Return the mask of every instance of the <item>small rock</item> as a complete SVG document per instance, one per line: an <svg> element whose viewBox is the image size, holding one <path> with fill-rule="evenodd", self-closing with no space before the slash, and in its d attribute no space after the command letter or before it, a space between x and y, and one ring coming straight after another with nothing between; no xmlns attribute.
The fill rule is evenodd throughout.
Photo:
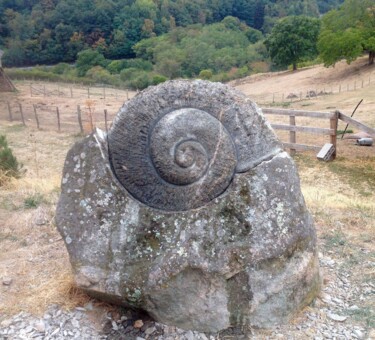
<svg viewBox="0 0 375 340"><path fill-rule="evenodd" d="M136 340L146 340L144 338L140 337L139 338L137 335Z"/></svg>
<svg viewBox="0 0 375 340"><path fill-rule="evenodd" d="M3 277L3 282L2 280L3 285L8 286L12 283L13 279L12 281L12 278L8 277Z"/></svg>
<svg viewBox="0 0 375 340"><path fill-rule="evenodd" d="M134 323L133 327L136 328L141 328L143 325L144 324L142 320L136 320Z"/></svg>
<svg viewBox="0 0 375 340"><path fill-rule="evenodd" d="M34 329L38 331L39 332L44 333L45 331L45 324L43 320L40 320L34 324Z"/></svg>
<svg viewBox="0 0 375 340"><path fill-rule="evenodd" d="M342 316L332 313L327 313L327 315L330 319L335 321L342 322L346 320L347 318L347 316Z"/></svg>
<svg viewBox="0 0 375 340"><path fill-rule="evenodd" d="M57 334L60 330L60 328L59 327L55 329L50 335L51 337Z"/></svg>
<svg viewBox="0 0 375 340"><path fill-rule="evenodd" d="M360 339L364 338L364 333L359 330L354 330L353 333Z"/></svg>
<svg viewBox="0 0 375 340"><path fill-rule="evenodd" d="M185 334L186 340L195 340L195 337L192 331L190 330Z"/></svg>
<svg viewBox="0 0 375 340"><path fill-rule="evenodd" d="M2 328L6 328L10 326L12 324L12 320L10 319L7 319L3 320L0 324L0 325Z"/></svg>
<svg viewBox="0 0 375 340"><path fill-rule="evenodd" d="M145 330L145 334L148 335L153 334L151 333L155 332L156 328L154 327L150 327Z"/></svg>
<svg viewBox="0 0 375 340"><path fill-rule="evenodd" d="M348 309L352 311L355 311L360 309L357 305L353 305L348 308Z"/></svg>
<svg viewBox="0 0 375 340"><path fill-rule="evenodd" d="M112 328L117 331L119 329L117 323L114 321L112 321Z"/></svg>

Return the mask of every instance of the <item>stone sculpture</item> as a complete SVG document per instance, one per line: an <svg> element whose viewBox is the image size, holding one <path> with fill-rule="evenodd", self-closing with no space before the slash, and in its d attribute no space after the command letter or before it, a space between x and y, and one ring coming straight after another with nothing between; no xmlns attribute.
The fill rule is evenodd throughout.
<svg viewBox="0 0 375 340"><path fill-rule="evenodd" d="M123 106L114 121L108 135L98 130L74 146L68 153L64 168L61 194L56 214L57 226L65 241L77 284L92 295L112 302L145 310L158 321L186 329L214 332L236 325L248 325L267 327L287 321L295 312L313 300L319 289L319 275L314 227L301 193L297 171L291 158L282 150L282 146L257 106L243 95L228 86L202 81L181 81L168 82L144 91Z"/></svg>

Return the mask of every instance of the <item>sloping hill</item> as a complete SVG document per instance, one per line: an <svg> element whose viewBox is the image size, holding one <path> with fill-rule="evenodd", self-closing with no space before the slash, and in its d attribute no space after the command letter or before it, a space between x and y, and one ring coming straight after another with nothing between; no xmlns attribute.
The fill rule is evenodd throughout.
<svg viewBox="0 0 375 340"><path fill-rule="evenodd" d="M312 67L304 68L294 71L287 71L261 74L257 74L238 80L232 82L231 84L249 96L254 95L266 95L270 93L297 93L301 91L305 91L311 89L328 89L342 85L342 91L347 90L347 85L351 85L352 90L356 81L359 89L362 84L363 79L364 85L368 85L368 81L375 83L375 65L368 65L368 58L364 57L358 59L349 65L344 61L339 62L333 67L327 68L322 65L317 65Z"/></svg>

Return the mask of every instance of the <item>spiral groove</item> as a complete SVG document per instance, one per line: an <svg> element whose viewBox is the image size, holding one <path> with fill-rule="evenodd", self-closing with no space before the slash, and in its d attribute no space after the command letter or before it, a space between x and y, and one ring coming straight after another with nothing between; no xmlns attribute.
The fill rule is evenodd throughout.
<svg viewBox="0 0 375 340"><path fill-rule="evenodd" d="M264 153L263 147L259 140L259 134L250 130L253 119L252 115L242 117L234 95L223 95L223 86L205 82L176 81L146 90L122 108L108 134L109 155L113 173L122 186L135 198L150 207L170 211L183 211L201 207L220 195L229 187L235 172L248 170L254 161L252 151L259 149ZM254 111L253 107L241 99L240 104ZM212 99L204 92L213 89Z"/></svg>

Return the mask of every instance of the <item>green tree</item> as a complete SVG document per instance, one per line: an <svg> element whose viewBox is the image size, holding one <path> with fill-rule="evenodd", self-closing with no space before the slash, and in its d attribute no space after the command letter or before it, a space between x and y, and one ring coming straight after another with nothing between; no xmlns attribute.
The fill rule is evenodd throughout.
<svg viewBox="0 0 375 340"><path fill-rule="evenodd" d="M78 76L85 76L86 72L90 69L95 66L100 66L105 67L107 63L107 62L103 55L98 52L98 51L90 49L88 49L78 53L78 56L76 64L77 72Z"/></svg>
<svg viewBox="0 0 375 340"><path fill-rule="evenodd" d="M297 70L297 62L314 58L317 54L316 44L320 28L320 22L318 19L304 16L291 16L280 20L273 28L270 35L266 39L265 44L272 60L276 65L283 66L293 65L293 70Z"/></svg>
<svg viewBox="0 0 375 340"><path fill-rule="evenodd" d="M369 64L373 64L375 57L375 4L374 0L346 0L342 6L337 10L332 10L325 15L322 20L322 30L319 37L318 44L318 49L321 57L327 67L335 64L338 60L345 59L349 64L366 51L369 56Z"/></svg>

